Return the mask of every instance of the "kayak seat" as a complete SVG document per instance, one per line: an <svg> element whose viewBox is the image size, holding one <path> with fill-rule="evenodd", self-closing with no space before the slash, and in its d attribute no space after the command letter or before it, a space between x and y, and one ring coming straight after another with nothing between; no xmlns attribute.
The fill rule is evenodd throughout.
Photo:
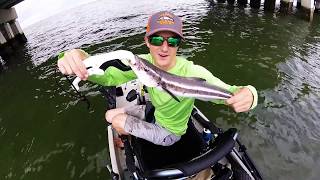
<svg viewBox="0 0 320 180"><path fill-rule="evenodd" d="M186 162L200 155L205 145L204 139L203 141L202 136L196 129L191 120L189 120L188 124L188 128L186 134L182 135L181 139L173 145L169 146L165 146L157 145L143 139L135 137L132 137L132 143L133 149L140 167L143 172L156 169L169 167L175 164Z"/></svg>

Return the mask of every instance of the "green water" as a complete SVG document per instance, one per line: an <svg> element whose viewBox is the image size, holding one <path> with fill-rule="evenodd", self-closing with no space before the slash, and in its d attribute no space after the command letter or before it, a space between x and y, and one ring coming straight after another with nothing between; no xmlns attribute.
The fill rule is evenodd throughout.
<svg viewBox="0 0 320 180"><path fill-rule="evenodd" d="M144 29L148 15L165 8L173 11L184 19L184 30L186 41L179 50L179 54L209 69L213 74L229 84L242 85L251 84L257 88L259 95L259 103L256 109L247 113L237 114L227 107L214 105L204 102L196 102L201 110L219 126L226 128L235 127L239 129L240 137L263 175L267 179L318 179L320 159L320 128L319 117L320 71L319 67L320 47L320 28L318 18L311 24L294 16L286 16L275 13L265 13L261 10L253 11L249 8L241 9L219 5L211 6L205 1L161 1L162 7L145 0L134 3L127 1L105 1L101 0L68 11L68 16L62 13L40 22L25 30L29 42L23 47L18 48L15 52L5 63L1 69L0 80L0 179L110 179L104 165L109 162L106 128L104 117L105 102L97 90L97 86L89 83L84 85L86 94L91 103L92 110L87 110L85 103L69 95L56 85L57 80L67 91L72 92L65 78L55 73L56 55L61 51L72 48L80 47L92 54L107 52L119 49L126 49L138 54L148 52L143 43Z"/></svg>

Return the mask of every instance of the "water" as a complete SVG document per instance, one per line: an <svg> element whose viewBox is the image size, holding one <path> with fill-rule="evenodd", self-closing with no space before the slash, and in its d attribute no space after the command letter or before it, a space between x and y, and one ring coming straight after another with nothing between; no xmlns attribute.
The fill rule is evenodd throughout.
<svg viewBox="0 0 320 180"><path fill-rule="evenodd" d="M94 54L121 49L127 49L139 54L148 52L142 40L148 15L167 8L182 17L185 23L184 30L186 41L179 50L179 54L207 68L216 76L230 84L245 85L250 84L255 86L259 93L259 103L256 109L248 113L237 114L227 107L210 105L205 102L197 102L198 106L220 126L224 128L235 127L240 130L240 137L265 178L282 180L293 179L318 179L320 164L320 125L319 120L320 68L320 28L318 16L312 25L294 16L285 16L275 13L265 13L261 10L231 8L224 5L210 6L207 1L178 0L173 2L168 0L152 1L143 0L132 3L132 1L99 0L64 12L42 21L24 30L29 41L25 47L20 48L0 67L0 143L0 179L89 179L111 179L104 167L109 160L107 145L106 126L104 119L104 111L105 103L97 90L97 85L85 84L86 93L92 105L92 110L86 110L86 104L72 97L56 85L55 81L59 81L66 90L72 92L64 78L54 72L58 52L73 48L82 48L88 52Z"/></svg>

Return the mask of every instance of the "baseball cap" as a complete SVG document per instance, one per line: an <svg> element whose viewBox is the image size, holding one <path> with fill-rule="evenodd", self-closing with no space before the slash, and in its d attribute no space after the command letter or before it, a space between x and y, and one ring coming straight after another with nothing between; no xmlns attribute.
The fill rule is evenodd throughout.
<svg viewBox="0 0 320 180"><path fill-rule="evenodd" d="M180 18L172 13L167 11L162 11L157 13L156 13L151 16L148 21L146 32L146 35L144 36L148 37L160 31L169 31L179 35L183 40L184 38L182 34L182 22Z"/></svg>

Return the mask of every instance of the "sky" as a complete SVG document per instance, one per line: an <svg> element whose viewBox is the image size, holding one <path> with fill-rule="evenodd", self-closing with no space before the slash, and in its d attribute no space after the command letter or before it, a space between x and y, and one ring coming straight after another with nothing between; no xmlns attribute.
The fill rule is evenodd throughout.
<svg viewBox="0 0 320 180"><path fill-rule="evenodd" d="M96 0L39 0L25 0L20 3L15 6L14 6L17 12L18 18L18 22L19 22L22 29L35 23L41 20L49 17L60 12L82 4L94 1Z"/></svg>

